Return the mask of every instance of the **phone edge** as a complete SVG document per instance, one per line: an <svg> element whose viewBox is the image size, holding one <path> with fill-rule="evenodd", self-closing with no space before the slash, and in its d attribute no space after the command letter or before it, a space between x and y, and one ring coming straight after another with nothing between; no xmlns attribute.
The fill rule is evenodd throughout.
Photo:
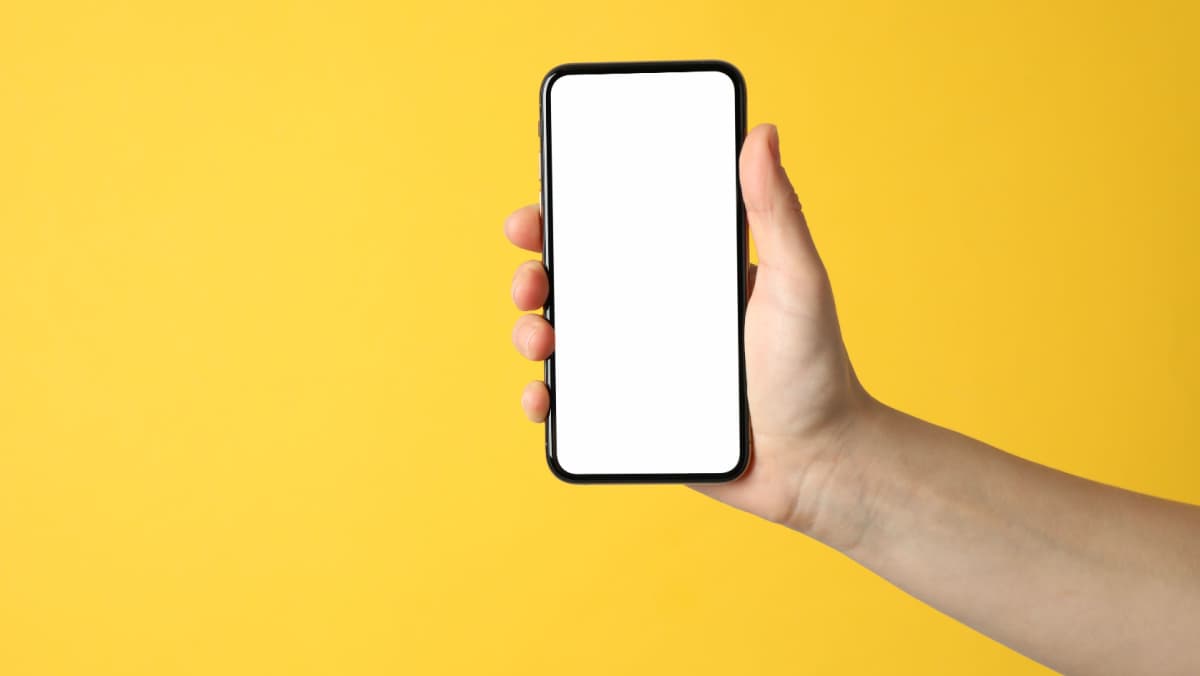
<svg viewBox="0 0 1200 676"><path fill-rule="evenodd" d="M751 458L750 422L747 393L744 334L747 300L748 236L738 162L747 131L747 87L742 73L730 61L701 60L563 63L549 70L543 78L539 92L539 173L543 239L542 262L548 274L549 290L542 316L552 325L554 292L553 269L553 236L547 214L552 213L550 160L552 152L547 127L550 111L550 95L554 82L564 75L621 73L718 71L728 76L733 83L735 96L735 185L737 207L738 309L738 329L740 448L737 462L728 472L714 473L593 474L574 474L562 467L556 458L554 362L553 353L543 362L544 378L549 394L549 408L544 427L546 461L551 471L558 479L570 484L712 484L733 481L747 471Z"/></svg>

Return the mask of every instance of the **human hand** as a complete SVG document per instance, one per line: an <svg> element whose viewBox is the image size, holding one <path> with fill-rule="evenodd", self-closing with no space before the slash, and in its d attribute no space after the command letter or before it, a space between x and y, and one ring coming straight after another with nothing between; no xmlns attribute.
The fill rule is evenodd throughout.
<svg viewBox="0 0 1200 676"><path fill-rule="evenodd" d="M1095 483L1018 458L963 435L901 413L872 399L859 383L844 348L829 282L792 187L781 165L776 128L764 124L747 135L740 158L740 176L748 221L759 253L759 266L750 268L744 339L753 454L747 471L734 482L693 487L712 497L808 534L845 553L925 602L1039 661L1065 673L1200 673L1200 653L1193 638L1200 615L1200 509ZM519 352L533 361L546 359L554 349L554 329L539 315L526 315L517 320L512 337ZM550 284L540 261L520 265L513 281L513 299L521 310L534 310L544 305ZM530 251L541 251L541 218L537 206L517 210L504 224L510 241ZM542 382L528 384L521 401L528 418L540 423L547 415L550 395Z"/></svg>
<svg viewBox="0 0 1200 676"><path fill-rule="evenodd" d="M742 477L728 484L696 485L695 489L734 506L818 537L835 546L854 542L862 520L852 504L862 492L843 488L856 471L847 460L852 449L846 438L874 404L856 378L843 345L828 277L813 243L799 202L780 161L778 132L773 125L759 125L746 136L740 159L740 173L747 218L759 255L759 264L749 268L745 337L748 399L752 432L752 460ZM540 315L528 314L518 318L513 331L514 346L529 360L546 360L554 350L554 328ZM547 298L550 284L541 261L531 260L518 267L512 282L512 299L522 311L541 309ZM537 206L527 206L513 213L505 222L506 235L515 246L538 253L542 249L541 213ZM549 394L543 381L527 384L520 400L528 418L543 423L549 411Z"/></svg>

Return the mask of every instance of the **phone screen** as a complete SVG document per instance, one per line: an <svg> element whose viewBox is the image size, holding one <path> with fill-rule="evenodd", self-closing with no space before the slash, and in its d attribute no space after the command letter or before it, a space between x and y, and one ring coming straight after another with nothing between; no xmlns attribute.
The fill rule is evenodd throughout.
<svg viewBox="0 0 1200 676"><path fill-rule="evenodd" d="M546 227L545 258L553 289L546 315L556 329L555 351L546 368L553 401L546 435L551 465L564 478L579 480L598 477L679 480L732 478L743 469L747 457L740 331L743 307L744 235L737 181L737 155L744 129L741 77L728 65L727 69L655 72L552 72L543 87L543 203Z"/></svg>

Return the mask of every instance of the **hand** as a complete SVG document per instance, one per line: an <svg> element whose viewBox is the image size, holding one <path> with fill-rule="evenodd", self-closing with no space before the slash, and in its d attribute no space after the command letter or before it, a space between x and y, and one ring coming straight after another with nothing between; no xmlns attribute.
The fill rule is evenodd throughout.
<svg viewBox="0 0 1200 676"><path fill-rule="evenodd" d="M855 512L844 509L848 492L831 490L848 471L846 434L873 403L855 376L842 341L828 277L812 241L801 206L780 161L778 132L773 125L761 125L748 133L740 158L741 182L748 220L759 254L759 264L749 269L745 339L748 397L752 431L752 461L744 476L728 484L694 486L700 491L736 507L817 536L835 546L855 540L855 518L849 519L848 528L816 521L832 505L840 515ZM529 360L545 360L554 350L554 328L540 315L528 314L517 319L513 333L514 346ZM550 286L542 263L533 259L519 266L513 279L512 295L517 308L526 311L542 308ZM542 223L538 206L525 206L505 221L505 233L514 245L530 251L541 252ZM550 399L543 381L526 385L521 402L527 416L536 423L546 420Z"/></svg>
<svg viewBox="0 0 1200 676"><path fill-rule="evenodd" d="M753 456L746 474L732 483L694 487L722 501L809 534L843 552L925 602L1037 660L1066 673L1200 673L1200 645L1194 640L1200 614L1200 508L1158 499L1083 480L1015 457L965 436L903 414L871 399L857 380L842 342L828 278L812 241L798 201L780 162L775 127L759 126L746 137L740 160L743 197L761 263L750 270L745 345ZM554 329L539 316L520 317L512 335L518 350L529 359L543 360L554 350ZM513 299L521 310L538 309L546 299L549 281L539 261L521 265L513 281ZM536 206L516 211L504 225L510 240L525 249L541 251L541 223ZM543 383L528 385L521 401L531 420L544 421L550 399Z"/></svg>

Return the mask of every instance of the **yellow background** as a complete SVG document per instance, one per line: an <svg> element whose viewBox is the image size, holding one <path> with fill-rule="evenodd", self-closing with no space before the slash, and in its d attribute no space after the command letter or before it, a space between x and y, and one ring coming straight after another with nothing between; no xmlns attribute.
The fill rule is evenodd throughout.
<svg viewBox="0 0 1200 676"><path fill-rule="evenodd" d="M748 79L750 121L780 124L783 152L832 275L849 349L868 388L889 403L1068 471L1173 498L1200 502L1195 417L1200 397L1200 248L1197 13L1184 5L1067 3L752 3L689 1L666 6L632 2L574 3L6 3L0 11L0 674L33 674L770 673L1036 674L1045 670L914 601L825 547L677 487L572 487L556 482L543 464L541 428L522 421L517 394L540 370L510 348L510 271L525 257L502 240L501 218L537 197L537 90L542 73L560 61L716 57L737 63ZM634 245L615 268L636 275L640 253Z"/></svg>

